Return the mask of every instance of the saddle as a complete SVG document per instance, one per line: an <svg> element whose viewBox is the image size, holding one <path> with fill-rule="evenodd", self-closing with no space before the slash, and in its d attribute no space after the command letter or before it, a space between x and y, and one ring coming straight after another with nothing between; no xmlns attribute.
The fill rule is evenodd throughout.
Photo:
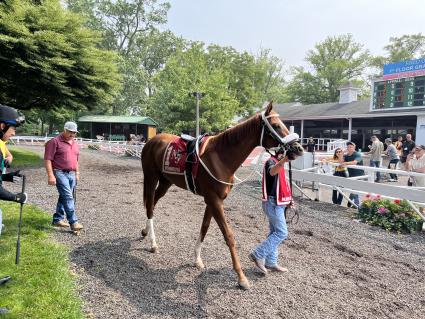
<svg viewBox="0 0 425 319"><path fill-rule="evenodd" d="M196 154L196 143L198 143L199 150L208 137L204 134L197 139L188 135L182 134L181 137L177 137L168 144L164 154L163 167L163 172L169 174L185 175L186 188L197 195L195 183L199 166L199 161L198 154Z"/></svg>

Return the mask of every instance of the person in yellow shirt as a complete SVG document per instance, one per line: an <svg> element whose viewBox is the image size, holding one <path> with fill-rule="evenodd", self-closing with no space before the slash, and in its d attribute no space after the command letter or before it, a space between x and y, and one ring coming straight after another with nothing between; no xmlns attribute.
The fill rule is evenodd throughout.
<svg viewBox="0 0 425 319"><path fill-rule="evenodd" d="M15 135L15 128L24 123L25 118L20 116L19 115L16 110L10 107L0 104L0 163L1 167L0 184L0 200L13 201L23 204L27 199L27 193L22 193L14 194L4 189L2 183L4 181L8 181L13 182L16 178L20 178L21 176L18 171L12 172L7 174L3 174L5 171L5 167L9 165L13 160L13 156L6 147L6 143L9 139L11 137ZM10 280L10 276L0 278L0 285L5 283ZM0 207L0 236L3 227L2 220L2 211ZM0 308L0 314L4 314L8 313L8 308Z"/></svg>
<svg viewBox="0 0 425 319"><path fill-rule="evenodd" d="M17 127L24 123L25 119L18 114L16 110L10 107L0 104L0 163L1 167L0 184L0 200L13 201L20 203L25 203L27 199L27 193L20 193L14 194L4 189L2 183L4 181L13 182L17 178L21 177L19 171L12 172L7 174L2 174L5 172L5 168L13 159L13 157L7 148L6 143L10 137L14 136L16 127ZM0 208L0 235L3 227L2 220L2 212Z"/></svg>

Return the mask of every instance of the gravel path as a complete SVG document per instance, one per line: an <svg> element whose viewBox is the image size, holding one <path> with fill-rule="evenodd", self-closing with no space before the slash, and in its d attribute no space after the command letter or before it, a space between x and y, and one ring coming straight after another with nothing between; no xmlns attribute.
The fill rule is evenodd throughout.
<svg viewBox="0 0 425 319"><path fill-rule="evenodd" d="M425 234L403 235L391 234L350 219L351 210L329 204L305 201L301 205L302 211L299 224L289 226L289 238L281 248L281 262L291 270L286 274L271 274L266 277L259 276L248 259L248 254L267 234L266 221L261 212L259 193L252 182L236 187L225 202L226 213L233 228L243 268L252 285L251 291L243 291L237 288L237 278L231 267L230 255L217 226L213 220L206 238L202 254L207 270L201 272L194 267L194 248L203 216L204 206L202 198L173 186L156 207L155 222L159 253L153 254L147 251L148 241L140 241L140 232L146 221L142 200L143 179L140 161L128 158L117 158L108 154L84 150L80 158L82 178L78 186L77 203L78 215L86 230L78 237L64 231L58 231L55 236L57 240L69 246L72 266L78 277L79 291L85 303L84 308L89 318L332 318L423 318L425 307ZM54 210L57 198L56 189L47 185L47 179L43 168L27 169L29 201L50 212Z"/></svg>

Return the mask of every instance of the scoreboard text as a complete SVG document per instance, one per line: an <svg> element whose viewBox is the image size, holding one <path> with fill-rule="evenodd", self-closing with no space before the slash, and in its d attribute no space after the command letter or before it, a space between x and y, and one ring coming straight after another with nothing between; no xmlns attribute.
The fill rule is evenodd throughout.
<svg viewBox="0 0 425 319"><path fill-rule="evenodd" d="M372 110L409 107L425 106L425 76L420 76L418 77L410 77L391 80L374 82L372 101Z"/></svg>

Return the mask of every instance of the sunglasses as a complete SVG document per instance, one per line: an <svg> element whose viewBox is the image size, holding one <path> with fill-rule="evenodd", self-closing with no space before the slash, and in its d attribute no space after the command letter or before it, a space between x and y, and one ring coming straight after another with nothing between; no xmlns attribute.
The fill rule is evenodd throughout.
<svg viewBox="0 0 425 319"><path fill-rule="evenodd" d="M336 151L336 153L342 153L341 149L340 151Z"/></svg>

